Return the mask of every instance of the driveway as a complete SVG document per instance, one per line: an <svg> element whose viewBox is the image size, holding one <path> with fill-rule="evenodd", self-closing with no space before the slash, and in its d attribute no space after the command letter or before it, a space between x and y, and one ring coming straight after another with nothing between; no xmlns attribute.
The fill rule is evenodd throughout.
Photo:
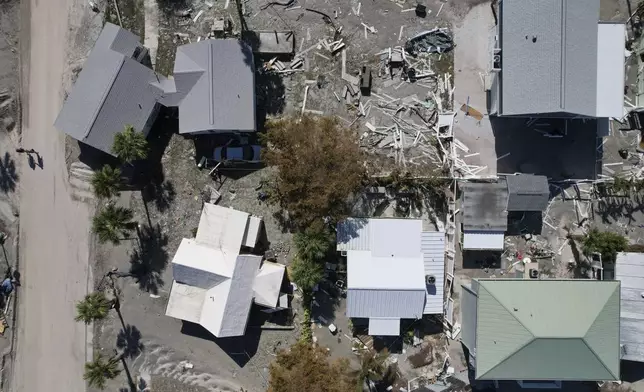
<svg viewBox="0 0 644 392"><path fill-rule="evenodd" d="M89 226L90 212L88 206L73 200L70 195L65 162L65 136L53 128L53 123L63 100L62 81L67 46L68 18L72 0L23 0L21 14L21 64L23 117L22 130L22 147L38 151L43 160L42 168L28 165L26 156L21 156L20 211L20 266L23 286L18 289L19 301L16 350L11 381L12 390L32 392L53 390L76 392L84 391L83 368L86 358L86 327L74 321L75 303L86 294L89 280L88 265L90 233Z"/></svg>

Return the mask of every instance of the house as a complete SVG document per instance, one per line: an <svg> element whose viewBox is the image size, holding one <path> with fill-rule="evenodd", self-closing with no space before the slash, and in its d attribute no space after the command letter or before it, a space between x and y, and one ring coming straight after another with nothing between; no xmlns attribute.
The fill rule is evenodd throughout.
<svg viewBox="0 0 644 392"><path fill-rule="evenodd" d="M500 0L499 5L499 16L491 62L493 77L489 91L490 113L501 116L550 117L567 118L606 118L623 116L625 24L599 21L600 0Z"/></svg>
<svg viewBox="0 0 644 392"><path fill-rule="evenodd" d="M615 271L616 279L621 282L620 323L620 338L622 354L622 359L631 361L644 362L644 254L640 253L631 253L621 252L617 254L615 265Z"/></svg>
<svg viewBox="0 0 644 392"><path fill-rule="evenodd" d="M173 281L165 315L201 325L218 338L238 336L244 335L252 303L271 309L285 308L289 305L286 295L280 292L285 270L282 265L262 260L262 256L250 254L257 244L263 229L263 223L260 218L252 216L246 213L205 202L195 239L183 239L172 261Z"/></svg>
<svg viewBox="0 0 644 392"><path fill-rule="evenodd" d="M475 379L492 381L515 380L523 387L542 388L555 388L563 381L615 381L620 379L620 281L575 280L491 279L474 279L469 286L463 285L461 301L462 323L462 342L469 349L470 362L475 368Z"/></svg>
<svg viewBox="0 0 644 392"><path fill-rule="evenodd" d="M504 176L494 183L466 183L461 186L463 194L462 204L463 216L462 228L463 232L463 250L503 250L505 233L508 228L508 216L513 213L542 212L548 207L550 193L547 178L543 176L524 174Z"/></svg>
<svg viewBox="0 0 644 392"><path fill-rule="evenodd" d="M179 113L179 134L197 134L243 132L254 132L256 127L254 63L252 49L241 40L231 39L208 39L198 42L180 46L177 50L174 68L174 82L181 99L178 103Z"/></svg>
<svg viewBox="0 0 644 392"><path fill-rule="evenodd" d="M445 233L424 231L422 221L417 219L359 218L351 218L337 224L337 250L347 256L347 316L356 319L368 320L369 334L377 336L396 336L400 334L400 319L418 319L427 314L443 314L445 242Z"/></svg>
<svg viewBox="0 0 644 392"><path fill-rule="evenodd" d="M148 56L148 50L140 44L139 37L130 32L110 23L106 23L99 37L87 59L54 124L56 128L83 143L109 154L113 154L111 150L115 134L122 131L126 125L131 125L134 129L147 135L160 109L160 102L167 94L162 86L168 81L142 63Z"/></svg>

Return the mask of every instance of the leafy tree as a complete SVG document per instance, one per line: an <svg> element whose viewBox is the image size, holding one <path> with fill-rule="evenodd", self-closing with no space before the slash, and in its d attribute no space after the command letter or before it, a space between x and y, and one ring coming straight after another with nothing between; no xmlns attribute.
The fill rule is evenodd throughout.
<svg viewBox="0 0 644 392"><path fill-rule="evenodd" d="M76 305L77 315L75 320L84 322L85 324L89 324L93 321L103 319L106 317L112 305L112 301L108 300L103 292L92 292L94 293L87 294L83 300L79 301Z"/></svg>
<svg viewBox="0 0 644 392"><path fill-rule="evenodd" d="M270 366L270 376L268 392L345 392L355 390L356 378L350 374L348 359L342 359L331 362L328 358L329 354L326 349L308 344L302 343L297 343L288 350L284 350L278 353L276 360Z"/></svg>
<svg viewBox="0 0 644 392"><path fill-rule="evenodd" d="M323 277L323 268L321 263L302 258L303 257L295 257L290 266L290 277L302 290L306 298L311 293L313 288Z"/></svg>
<svg viewBox="0 0 644 392"><path fill-rule="evenodd" d="M114 168L108 165L106 165L92 175L91 183L95 194L98 198L110 198L119 194L119 187L121 183L121 170L117 168Z"/></svg>
<svg viewBox="0 0 644 392"><path fill-rule="evenodd" d="M312 222L329 216L334 222L346 216L347 198L360 187L365 174L361 152L353 131L339 125L336 119L330 117L316 118L305 116L301 118L289 117L267 123L268 130L264 138L266 146L264 158L268 164L276 166L278 173L271 197L288 213L291 224L300 230L306 227Z"/></svg>
<svg viewBox="0 0 644 392"><path fill-rule="evenodd" d="M135 224L132 220L134 215L130 209L116 206L112 204L108 204L100 213L94 216L93 221L93 230L98 236L100 243L111 242L116 245L125 237L130 234L133 229Z"/></svg>
<svg viewBox="0 0 644 392"><path fill-rule="evenodd" d="M100 354L96 354L94 360L85 364L85 370L83 378L87 381L90 387L95 387L101 389L101 390L105 388L107 381L113 379L120 374L120 370L118 368L118 362L120 359L118 356L106 359Z"/></svg>
<svg viewBox="0 0 644 392"><path fill-rule="evenodd" d="M335 239L333 233L320 221L316 221L308 227L303 232L299 232L294 235L294 243L297 250L298 257L315 262L323 260L330 250L331 249Z"/></svg>
<svg viewBox="0 0 644 392"><path fill-rule="evenodd" d="M133 161L146 158L148 153L148 144L145 136L143 133L135 131L131 125L126 125L123 131L118 133L114 137L114 142L112 148L112 152L116 154L123 162L131 164Z"/></svg>
<svg viewBox="0 0 644 392"><path fill-rule="evenodd" d="M602 261L605 262L611 263L615 262L617 253L626 250L628 246L628 241L624 236L611 232L602 232L594 228L582 239L582 247L584 254L589 255L594 252L599 252L602 256Z"/></svg>

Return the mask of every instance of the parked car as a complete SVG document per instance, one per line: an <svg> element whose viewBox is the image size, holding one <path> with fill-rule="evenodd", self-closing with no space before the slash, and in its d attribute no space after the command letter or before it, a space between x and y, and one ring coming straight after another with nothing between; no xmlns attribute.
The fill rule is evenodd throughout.
<svg viewBox="0 0 644 392"><path fill-rule="evenodd" d="M256 163L260 162L260 145L241 145L239 146L222 146L214 148L213 159L218 162L235 163Z"/></svg>

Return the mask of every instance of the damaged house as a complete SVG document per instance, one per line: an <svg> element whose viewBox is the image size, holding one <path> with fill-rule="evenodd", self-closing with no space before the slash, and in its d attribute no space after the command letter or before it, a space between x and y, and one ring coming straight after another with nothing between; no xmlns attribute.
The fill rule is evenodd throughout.
<svg viewBox="0 0 644 392"><path fill-rule="evenodd" d="M354 326L363 322L368 325L369 335L380 336L398 336L401 332L401 319L419 319L426 315L443 315L445 246L445 232L423 231L423 221L416 219L368 218L351 218L337 224L337 250L347 257L347 316L354 319Z"/></svg>
<svg viewBox="0 0 644 392"><path fill-rule="evenodd" d="M165 315L200 325L218 338L240 336L244 335L252 305L257 304L270 311L288 307L288 296L281 291L285 270L283 265L263 260L262 256L252 254L264 230L262 219L233 209L205 203L195 239L183 239L172 261L173 280Z"/></svg>
<svg viewBox="0 0 644 392"><path fill-rule="evenodd" d="M498 6L498 21L491 64L492 78L489 94L490 114L501 116L578 118L619 118L623 117L625 27L623 23L599 22L600 0L500 0Z"/></svg>
<svg viewBox="0 0 644 392"><path fill-rule="evenodd" d="M145 63L149 56L147 49L140 44L139 37L130 32L110 23L106 23L63 105L54 124L57 129L85 144L109 154L113 154L111 150L115 134L122 131L127 124L147 136L165 99L174 93L163 91L168 79L158 75Z"/></svg>
<svg viewBox="0 0 644 392"><path fill-rule="evenodd" d="M498 182L472 183L461 184L462 198L461 208L463 212L462 225L462 246L464 250L479 250L502 251L504 246L504 240L505 234L508 229L508 222L522 221L527 214L534 213L540 215L547 207L550 195L548 182L546 177L526 174L518 174L499 178Z"/></svg>
<svg viewBox="0 0 644 392"><path fill-rule="evenodd" d="M563 382L584 381L616 381L620 379L620 282L591 280L474 279L469 286L463 285L461 306L462 320L462 342L469 350L469 362L475 369L475 380L480 381L491 381L498 388L500 384L517 383L524 388L560 388Z"/></svg>

